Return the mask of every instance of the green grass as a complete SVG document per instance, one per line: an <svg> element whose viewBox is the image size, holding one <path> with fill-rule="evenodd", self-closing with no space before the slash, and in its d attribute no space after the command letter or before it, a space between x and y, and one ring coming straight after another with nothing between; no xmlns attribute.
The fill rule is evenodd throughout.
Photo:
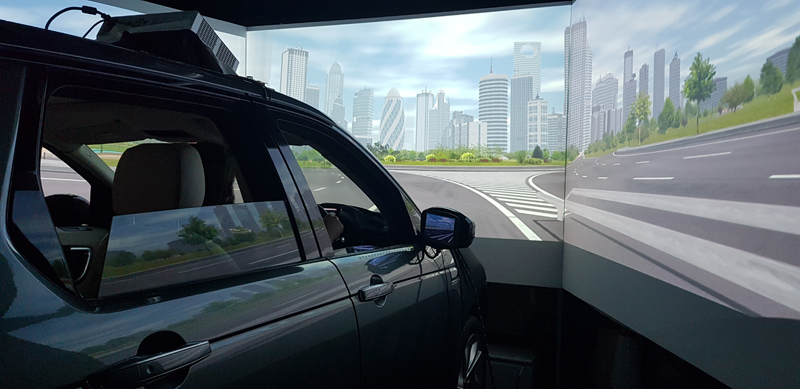
<svg viewBox="0 0 800 389"><path fill-rule="evenodd" d="M119 159L113 158L100 158L110 167L116 167L119 161Z"/></svg>
<svg viewBox="0 0 800 389"><path fill-rule="evenodd" d="M798 92L795 92L795 93L797 97L799 101L800 99L800 91L796 91Z"/></svg>
<svg viewBox="0 0 800 389"><path fill-rule="evenodd" d="M300 167L303 168L322 168L327 169L332 168L332 164L330 162L326 161L321 162L307 161L297 161Z"/></svg>
<svg viewBox="0 0 800 389"><path fill-rule="evenodd" d="M425 166L429 167L444 166L472 166L493 167L528 166L526 167L535 166L564 166L564 161L556 161L548 163L544 163L543 165L532 165L520 164L518 161L512 160L496 162L437 162L415 161L406 161L390 163L385 162L382 164L389 166L399 165L404 166Z"/></svg>
<svg viewBox="0 0 800 389"><path fill-rule="evenodd" d="M90 149L91 149L97 153L101 152L102 148L102 152L116 152L121 153L130 148L140 143L132 142L121 142L119 143L114 143L99 145L88 145Z"/></svg>

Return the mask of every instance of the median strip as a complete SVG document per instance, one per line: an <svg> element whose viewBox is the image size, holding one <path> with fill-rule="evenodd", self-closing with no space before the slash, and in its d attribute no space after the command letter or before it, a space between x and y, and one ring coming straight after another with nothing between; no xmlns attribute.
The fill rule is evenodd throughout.
<svg viewBox="0 0 800 389"><path fill-rule="evenodd" d="M689 156L683 157L684 160L687 159L703 158L708 157L718 156L731 154L731 152L729 150L728 152L724 152L709 154L701 155Z"/></svg>

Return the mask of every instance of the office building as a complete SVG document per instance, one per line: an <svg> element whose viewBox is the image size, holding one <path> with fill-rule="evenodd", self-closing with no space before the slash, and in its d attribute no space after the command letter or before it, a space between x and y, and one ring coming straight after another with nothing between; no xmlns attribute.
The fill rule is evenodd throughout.
<svg viewBox="0 0 800 389"><path fill-rule="evenodd" d="M469 124L474 122L474 117L470 115L466 114L462 111L453 111L450 128L452 135L452 140L448 143L448 147L469 146Z"/></svg>
<svg viewBox="0 0 800 389"><path fill-rule="evenodd" d="M680 59L677 52L676 52L669 66L669 97L673 103L677 107L683 107L681 95L680 65Z"/></svg>
<svg viewBox="0 0 800 389"><path fill-rule="evenodd" d="M365 88L356 92L353 103L352 133L360 143L366 145L372 143L373 117L374 103L374 92L370 89Z"/></svg>
<svg viewBox="0 0 800 389"><path fill-rule="evenodd" d="M396 150L400 150L404 144L405 124L405 120L403 106L403 100L396 88L392 88L386 96L380 122L380 130L379 135L380 143Z"/></svg>
<svg viewBox="0 0 800 389"><path fill-rule="evenodd" d="M633 51L629 49L629 50L624 53L624 65L622 79L623 83L628 80L633 76Z"/></svg>
<svg viewBox="0 0 800 389"><path fill-rule="evenodd" d="M489 147L498 147L504 151L508 151L508 76L503 74L492 74L491 69L489 74L480 77L479 82L479 120L487 123L487 143Z"/></svg>
<svg viewBox="0 0 800 389"><path fill-rule="evenodd" d="M468 147L487 147L487 137L488 125L486 122L478 121L473 121L468 123Z"/></svg>
<svg viewBox="0 0 800 389"><path fill-rule="evenodd" d="M520 76L527 75L531 76L532 88L532 97L541 94L541 42L514 42L513 70L513 76Z"/></svg>
<svg viewBox="0 0 800 389"><path fill-rule="evenodd" d="M345 108L341 97L337 97L334 101L331 112L330 118L338 125L343 129L347 131L347 123L345 120Z"/></svg>
<svg viewBox="0 0 800 389"><path fill-rule="evenodd" d="M664 73L665 67L665 49L659 49L654 54L653 81L653 95L652 99L653 105L653 117L658 117L662 111L665 99L664 96L664 85L665 77Z"/></svg>
<svg viewBox="0 0 800 389"><path fill-rule="evenodd" d="M537 145L542 149L547 149L548 145L548 101L537 96L527 103L527 139L526 150L534 150Z"/></svg>
<svg viewBox="0 0 800 389"><path fill-rule="evenodd" d="M332 118L333 106L337 98L341 97L343 93L343 72L341 66L338 61L334 61L328 72L326 81L325 102L325 109L323 112L330 117Z"/></svg>
<svg viewBox="0 0 800 389"><path fill-rule="evenodd" d="M587 35L587 25L584 19L567 28L565 35L569 37L568 51L569 61L569 69L565 83L568 85L567 126L567 146L574 145L581 151L585 150L590 142L592 82L592 54Z"/></svg>
<svg viewBox="0 0 800 389"><path fill-rule="evenodd" d="M514 152L520 150L528 150L528 116L527 111L529 102L537 96L534 92L533 87L533 76L529 75L520 75L511 78L510 87L510 110L509 114L510 118L509 129L509 151Z"/></svg>
<svg viewBox="0 0 800 389"><path fill-rule="evenodd" d="M562 153L566 151L567 127L567 114L551 112L548 116L548 136L547 149L552 153L556 151L561 151Z"/></svg>
<svg viewBox="0 0 800 389"><path fill-rule="evenodd" d="M783 75L785 76L787 68L789 51L790 51L790 48L786 48L779 51L768 57L766 61L772 62L774 66L778 67Z"/></svg>
<svg viewBox="0 0 800 389"><path fill-rule="evenodd" d="M649 95L649 66L645 62L640 69L638 77L639 77L639 94L645 95Z"/></svg>
<svg viewBox="0 0 800 389"><path fill-rule="evenodd" d="M305 95L307 83L308 52L298 48L288 48L282 55L281 69L280 92L286 95L301 101L305 101Z"/></svg>
<svg viewBox="0 0 800 389"><path fill-rule="evenodd" d="M636 75L633 73L633 77L623 83L623 104L622 108L623 114L623 120L627 120L630 113L633 105L636 99L637 92Z"/></svg>
<svg viewBox="0 0 800 389"><path fill-rule="evenodd" d="M314 86L307 86L306 89L304 102L318 110L319 108L319 88Z"/></svg>
<svg viewBox="0 0 800 389"><path fill-rule="evenodd" d="M605 107L605 109L611 109L615 108L617 104L619 86L619 82L612 73L608 73L599 79L595 85L592 92L592 107L599 106Z"/></svg>
<svg viewBox="0 0 800 389"><path fill-rule="evenodd" d="M448 133L448 129L450 122L450 105L445 96L444 90L440 90L437 94L434 107L430 109L429 114L428 143L427 149L432 149L440 146L447 147L449 134Z"/></svg>
<svg viewBox="0 0 800 389"><path fill-rule="evenodd" d="M421 152L429 149L428 144L430 120L430 111L433 107L434 103L434 95L425 89L421 93L417 94L416 107L416 124L415 128L416 134L416 145L415 150Z"/></svg>
<svg viewBox="0 0 800 389"><path fill-rule="evenodd" d="M702 102L701 102L700 106L701 112L707 110L712 111L712 114L715 114L719 105L721 99L724 95L727 89L727 77L717 77L713 79L715 85L715 89L712 93L709 98Z"/></svg>

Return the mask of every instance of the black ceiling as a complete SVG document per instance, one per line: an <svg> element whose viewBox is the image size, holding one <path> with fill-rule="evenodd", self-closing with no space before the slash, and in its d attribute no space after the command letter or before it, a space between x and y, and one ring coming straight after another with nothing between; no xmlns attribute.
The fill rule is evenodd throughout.
<svg viewBox="0 0 800 389"><path fill-rule="evenodd" d="M264 26L274 26L284 24L319 23L333 23L347 21L404 18L425 15L469 12L481 10L517 8L535 6L568 4L572 1L524 0L357 0L353 1L335 0L288 0L282 1L236 0L149 0L149 2L168 7L183 10L198 10L202 15L247 27Z"/></svg>

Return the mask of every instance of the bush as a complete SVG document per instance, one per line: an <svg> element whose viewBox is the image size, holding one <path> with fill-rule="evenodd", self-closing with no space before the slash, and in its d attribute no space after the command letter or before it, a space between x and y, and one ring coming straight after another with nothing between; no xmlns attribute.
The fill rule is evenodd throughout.
<svg viewBox="0 0 800 389"><path fill-rule="evenodd" d="M440 158L439 160L438 158L438 162L447 162L448 160L444 158Z"/></svg>
<svg viewBox="0 0 800 389"><path fill-rule="evenodd" d="M539 145L537 145L534 150L532 156L533 158L538 159L543 159L544 157L543 152Z"/></svg>
<svg viewBox="0 0 800 389"><path fill-rule="evenodd" d="M396 162L396 157L390 155L385 157L384 158L384 162L388 163L392 163Z"/></svg>
<svg viewBox="0 0 800 389"><path fill-rule="evenodd" d="M500 162L501 160L497 158L493 158L492 161L493 162Z"/></svg>
<svg viewBox="0 0 800 389"><path fill-rule="evenodd" d="M461 160L470 161L475 160L476 158L474 154L469 152L465 152L467 153L463 153L460 158Z"/></svg>
<svg viewBox="0 0 800 389"><path fill-rule="evenodd" d="M549 158L545 158L544 161L544 163L550 163L550 159Z"/></svg>
<svg viewBox="0 0 800 389"><path fill-rule="evenodd" d="M437 158L435 154L429 154L425 156L425 160L429 161L430 162L435 162L436 158ZM432 158L435 161L431 161Z"/></svg>
<svg viewBox="0 0 800 389"><path fill-rule="evenodd" d="M543 163L543 159L539 158L527 158L522 162L525 164L537 165L541 165Z"/></svg>
<svg viewBox="0 0 800 389"><path fill-rule="evenodd" d="M490 160L486 158L483 158L478 161L482 162L489 162Z"/></svg>

